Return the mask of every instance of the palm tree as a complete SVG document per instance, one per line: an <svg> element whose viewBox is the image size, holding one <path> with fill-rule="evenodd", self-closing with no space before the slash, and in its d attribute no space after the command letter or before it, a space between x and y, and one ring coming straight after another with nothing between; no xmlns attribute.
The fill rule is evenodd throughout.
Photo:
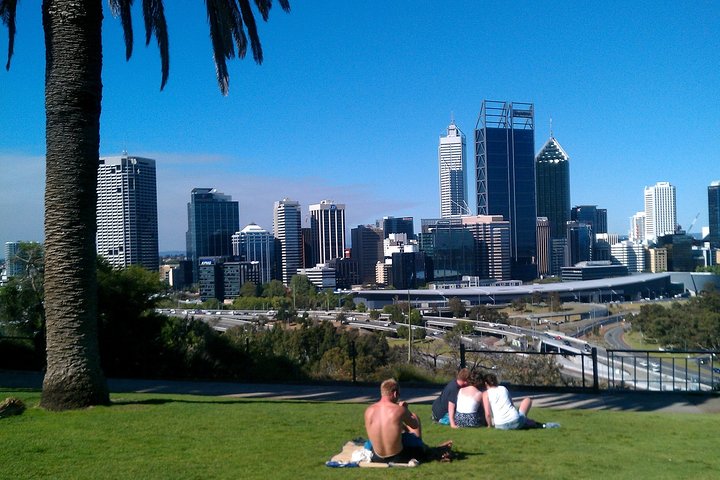
<svg viewBox="0 0 720 480"><path fill-rule="evenodd" d="M101 0L43 0L42 9L46 51L45 100L46 104L45 275L45 305L47 328L47 366L40 405L52 411L109 403L107 384L100 367L97 337L96 241L96 179L99 154L99 127L102 93L102 55L101 32L103 16ZM205 0L220 91L225 95L228 90L227 58L244 57L247 50L248 37L254 61L262 63L262 51L250 0ZM168 38L162 0L142 0L146 44L155 36L159 47L161 59L161 90L167 81L169 69ZM132 0L109 0L112 13L122 20L127 60L131 56L133 44L131 16ZM13 54L17 0L0 0L0 20L8 27L9 35L7 69ZM273 0L254 0L255 8L266 21ZM282 10L289 11L289 0L278 0Z"/></svg>

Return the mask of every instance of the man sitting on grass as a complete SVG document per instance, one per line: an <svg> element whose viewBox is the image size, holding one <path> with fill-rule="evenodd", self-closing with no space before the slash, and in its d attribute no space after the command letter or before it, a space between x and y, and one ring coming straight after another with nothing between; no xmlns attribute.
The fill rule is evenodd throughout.
<svg viewBox="0 0 720 480"><path fill-rule="evenodd" d="M420 421L416 414L411 412L408 407L407 402L399 400L400 394L398 383L393 378L381 382L381 399L367 408L365 412L365 424L368 437L372 445L372 462L381 463L408 463L412 459L420 461L435 458L449 461L452 442L447 442L434 449L427 447L422 440L421 427Z"/></svg>
<svg viewBox="0 0 720 480"><path fill-rule="evenodd" d="M449 425L453 428L457 428L455 421L456 408L458 393L460 389L468 385L468 380L470 376L470 371L466 368L462 368L457 373L455 379L450 381L444 388L440 396L435 399L432 405L432 419L442 425Z"/></svg>

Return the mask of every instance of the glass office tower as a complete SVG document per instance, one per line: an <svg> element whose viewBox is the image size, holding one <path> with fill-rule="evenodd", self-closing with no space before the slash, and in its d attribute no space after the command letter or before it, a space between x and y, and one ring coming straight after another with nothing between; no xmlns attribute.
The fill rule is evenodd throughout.
<svg viewBox="0 0 720 480"><path fill-rule="evenodd" d="M212 188L194 188L191 193L191 201L187 204L188 214L188 229L186 237L187 258L193 262L193 281L198 282L198 261L200 257L229 257L233 255L232 244L232 235L239 230L239 211L238 202L232 200L230 195L226 195Z"/></svg>
<svg viewBox="0 0 720 480"><path fill-rule="evenodd" d="M475 132L477 215L501 215L511 224L511 270L513 279L528 281L537 277L536 256L536 221L537 215L535 181L534 128L534 106L530 103L515 103L484 100L482 104Z"/></svg>
<svg viewBox="0 0 720 480"><path fill-rule="evenodd" d="M708 240L713 248L720 248L720 181L713 181L708 188L708 206L709 228Z"/></svg>
<svg viewBox="0 0 720 480"><path fill-rule="evenodd" d="M550 231L550 238L564 238L566 222L570 220L570 209L571 205L570 192L569 157L554 137L551 136L536 157L535 163L536 169L537 199L537 215L548 219Z"/></svg>

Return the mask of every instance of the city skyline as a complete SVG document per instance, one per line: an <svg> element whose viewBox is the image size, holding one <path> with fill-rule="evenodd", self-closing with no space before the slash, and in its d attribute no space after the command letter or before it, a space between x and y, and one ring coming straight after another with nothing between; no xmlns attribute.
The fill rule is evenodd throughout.
<svg viewBox="0 0 720 480"><path fill-rule="evenodd" d="M372 5L296 4L289 16L274 11L270 23L259 25L266 62L260 68L247 61L230 63L230 96L218 94L202 5L167 5L171 66L169 84L161 94L157 47L138 47L131 62L124 62L121 26L106 10L104 25L104 99L101 123L101 155L116 155L122 152L157 159L160 250L184 251L184 209L192 187L210 185L238 200L241 226L254 222L268 230L272 225L272 204L288 196L304 206L326 197L348 204L347 229L390 215L432 219L437 213L437 141L451 117L465 133L474 129L482 99L522 100L535 104L535 154L549 136L550 116L555 136L570 155L572 205L597 205L608 210L609 231L626 235L631 215L643 209L643 188L666 180L677 188L677 220L685 229L700 211L694 232L708 225L707 187L720 176L715 166L720 149L719 124L713 106L718 104L720 12L710 4L688 6L679 11L671 4L642 5L549 3L525 6L523 12L462 1L453 12L431 4L385 6L381 19ZM22 2L18 8L18 27L12 69L0 73L0 105L6 113L0 123L0 169L7 180L0 192L0 243L17 240L42 241L42 207L44 167L43 53L40 11ZM527 36L523 42L500 41L508 25ZM7 50L6 30L0 30L0 53ZM486 45L492 55L477 56L476 45ZM443 69L454 75L434 75L441 57ZM621 17L612 14L621 5L626 14ZM448 39L452 39L453 55L447 55ZM472 177L468 197L474 198Z"/></svg>

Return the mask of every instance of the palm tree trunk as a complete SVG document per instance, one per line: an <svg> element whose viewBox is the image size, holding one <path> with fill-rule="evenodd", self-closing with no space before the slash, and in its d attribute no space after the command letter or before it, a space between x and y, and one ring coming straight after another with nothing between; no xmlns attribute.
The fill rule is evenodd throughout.
<svg viewBox="0 0 720 480"><path fill-rule="evenodd" d="M102 0L44 0L42 5L46 50L46 149L45 232L46 267L45 274L45 304L47 327L47 370L44 379L41 406L54 411L109 403L107 384L100 367L97 332L96 251L96 180L99 155L99 124L102 90L101 76L102 62L101 38Z"/></svg>

